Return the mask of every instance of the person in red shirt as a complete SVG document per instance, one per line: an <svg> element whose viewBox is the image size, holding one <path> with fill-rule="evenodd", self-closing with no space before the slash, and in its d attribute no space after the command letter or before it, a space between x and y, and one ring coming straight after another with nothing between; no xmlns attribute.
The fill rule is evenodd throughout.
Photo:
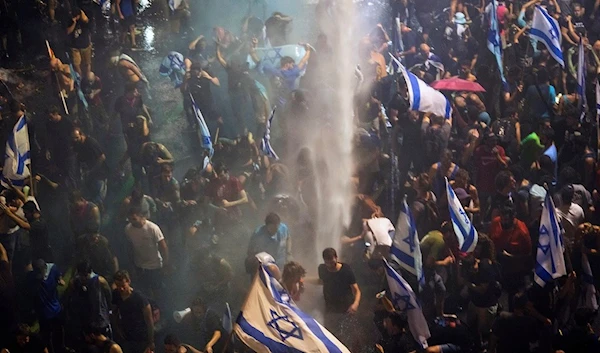
<svg viewBox="0 0 600 353"><path fill-rule="evenodd" d="M498 145L498 137L492 132L490 132L483 137L483 143L475 149L474 156L474 166L477 170L475 184L478 188L481 204L481 209L486 209L489 204L488 200L495 192L495 176L501 171L507 167L508 157L506 156L504 148Z"/></svg>
<svg viewBox="0 0 600 353"><path fill-rule="evenodd" d="M206 190L206 195L209 199L211 204L219 208L220 212L217 212L215 222L219 224L228 220L233 220L241 218L241 211L238 206L248 203L248 197L241 183L236 177L230 176L228 169L223 163L219 163L214 168L213 174Z"/></svg>
<svg viewBox="0 0 600 353"><path fill-rule="evenodd" d="M495 246L498 255L497 257L502 266L503 288L509 293L509 301L525 284L525 277L529 274L532 269L532 244L530 235L527 226L521 221L516 218L516 212L512 204L508 203L501 210L501 215L492 219L490 227L490 236Z"/></svg>

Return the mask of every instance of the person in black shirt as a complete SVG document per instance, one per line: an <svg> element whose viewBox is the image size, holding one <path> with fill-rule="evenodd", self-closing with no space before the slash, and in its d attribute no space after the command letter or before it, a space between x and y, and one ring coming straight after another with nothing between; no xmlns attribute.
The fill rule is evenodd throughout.
<svg viewBox="0 0 600 353"><path fill-rule="evenodd" d="M207 124L222 123L222 118L215 106L213 95L211 89L211 85L221 86L219 80L215 75L214 77L208 72L198 63L193 63L189 73L186 73L186 78L180 90L184 93L184 102L190 126L198 130L198 124L191 105L190 94L193 98L195 103L200 110ZM211 126L209 126L209 131L212 131Z"/></svg>
<svg viewBox="0 0 600 353"><path fill-rule="evenodd" d="M113 328L117 337L122 339L123 350L128 353L143 353L148 350L152 352L155 348L154 339L154 326L151 307L147 299L141 294L130 286L131 282L129 272L121 270L114 275L114 283L117 288L113 291L112 298L113 309L112 312L114 325Z"/></svg>
<svg viewBox="0 0 600 353"><path fill-rule="evenodd" d="M73 131L73 140L78 161L82 172L81 176L86 186L88 194L88 199L100 207L106 195L106 186L108 175L108 167L106 161L106 157L99 144L94 138L87 136L80 128L76 127Z"/></svg>
<svg viewBox="0 0 600 353"><path fill-rule="evenodd" d="M522 294L516 294L514 301L514 312L502 312L495 321L492 328L489 353L527 353L531 351L529 347L538 340L539 333L536 319L525 314L525 310L527 303L527 297Z"/></svg>
<svg viewBox="0 0 600 353"><path fill-rule="evenodd" d="M361 296L361 292L351 268L348 264L338 262L336 250L332 248L328 248L323 251L323 255L324 264L320 264L318 268L319 279L323 287L323 291L326 307L326 311L330 313L348 313L353 314L357 312Z"/></svg>
<svg viewBox="0 0 600 353"><path fill-rule="evenodd" d="M379 327L382 337L376 345L379 350L385 353L391 352L396 353L404 353L416 351L421 351L420 347L413 338L408 330L408 324L406 314L392 313L383 319L383 327Z"/></svg>
<svg viewBox="0 0 600 353"><path fill-rule="evenodd" d="M90 345L87 351L97 353L123 353L122 348L118 344L107 337L104 329L89 325L89 326L84 327L84 331L85 339L86 343Z"/></svg>
<svg viewBox="0 0 600 353"><path fill-rule="evenodd" d="M47 262L53 262L52 252L48 240L48 226L46 221L42 218L41 213L34 201L27 201L22 207L25 217L29 223L30 227L29 232L30 244L31 260L32 262L38 259L43 259Z"/></svg>
<svg viewBox="0 0 600 353"><path fill-rule="evenodd" d="M6 344L0 349L0 353L48 353L48 349L37 335L33 335L29 326L25 324L20 324L14 333L14 339Z"/></svg>
<svg viewBox="0 0 600 353"><path fill-rule="evenodd" d="M73 123L69 120L61 115L57 106L51 106L48 112L49 118L46 124L46 137L43 145L46 147L45 156L46 160L50 162L51 171L50 175L54 175L59 180L59 184L63 184L68 188L74 188L77 186L76 177L76 159L73 148L73 143L71 135L73 130ZM51 179L55 179L53 176Z"/></svg>
<svg viewBox="0 0 600 353"><path fill-rule="evenodd" d="M66 21L66 32L69 38L69 46L71 50L70 54L73 66L76 72L83 77L87 77L87 73L91 71L91 58L92 50L89 25L89 20L84 11L77 7L73 7L71 21Z"/></svg>
<svg viewBox="0 0 600 353"><path fill-rule="evenodd" d="M181 323L182 327L182 336L185 342L189 342L192 346L201 348L204 353L217 353L222 352L226 340L228 336L223 327L219 315L209 308L202 299L198 297L192 302L190 314L185 316Z"/></svg>

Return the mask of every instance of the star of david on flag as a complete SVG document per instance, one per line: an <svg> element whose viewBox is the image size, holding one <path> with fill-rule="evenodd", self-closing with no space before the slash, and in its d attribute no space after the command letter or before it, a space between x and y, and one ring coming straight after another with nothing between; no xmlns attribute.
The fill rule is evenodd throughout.
<svg viewBox="0 0 600 353"><path fill-rule="evenodd" d="M476 246L478 239L478 233L464 209L451 186L446 177L446 185L448 205L450 216L455 234L456 234L460 249L463 252L473 252Z"/></svg>
<svg viewBox="0 0 600 353"><path fill-rule="evenodd" d="M279 282L269 274L266 268L261 265L253 280L248 296L236 321L234 331L242 342L257 353L290 352L295 353L312 352L350 353L348 349L333 335L324 328L314 319L299 309Z"/></svg>
<svg viewBox="0 0 600 353"><path fill-rule="evenodd" d="M427 322L414 292L405 279L396 272L384 258L384 265L388 285L393 304L396 310L406 313L408 320L409 328L415 340L421 344L424 349L428 347L427 339L431 337Z"/></svg>
<svg viewBox="0 0 600 353"><path fill-rule="evenodd" d="M8 180L10 180L14 186L21 187L25 185L25 180L31 176L29 166L31 162L30 157L30 147L27 123L25 115L22 115L13 128L12 134L9 135L6 143L5 152L5 159L2 174L1 184L7 188L9 187Z"/></svg>
<svg viewBox="0 0 600 353"><path fill-rule="evenodd" d="M262 64L270 67L279 68L281 58L287 56L291 57L297 63L303 58L306 53L306 49L300 45L284 45L284 46L265 48L256 48L255 51L257 56L261 60ZM249 55L247 61L250 69L254 69L256 66L256 64Z"/></svg>
<svg viewBox="0 0 600 353"><path fill-rule="evenodd" d="M529 36L542 42L547 48L552 57L564 68L564 61L561 46L562 37L557 20L548 14L547 10L537 4L534 9L534 14L531 28L529 32Z"/></svg>
<svg viewBox="0 0 600 353"><path fill-rule="evenodd" d="M424 284L424 280L422 266L422 257L416 224L414 220L405 198L401 204L399 216L396 224L397 226L392 245L390 250L391 258L407 271L416 276L419 283L419 287L422 288Z"/></svg>
<svg viewBox="0 0 600 353"><path fill-rule="evenodd" d="M564 256L564 245L562 237L563 232L562 227L559 221L550 191L546 195L541 216L539 232L539 237L536 256L536 262L534 270L534 280L539 286L543 287L553 279L566 275L566 266Z"/></svg>

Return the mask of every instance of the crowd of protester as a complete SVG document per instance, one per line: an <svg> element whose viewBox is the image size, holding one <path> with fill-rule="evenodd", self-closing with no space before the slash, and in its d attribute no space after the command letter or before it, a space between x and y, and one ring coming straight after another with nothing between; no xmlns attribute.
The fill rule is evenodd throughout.
<svg viewBox="0 0 600 353"><path fill-rule="evenodd" d="M19 186L4 178L0 201L0 353L125 352L205 353L248 350L239 342L233 343L221 314L226 303L239 301L259 263L269 264L292 299L304 306L304 286L322 285L325 304L323 324L354 352L600 352L596 305L590 305L583 289L586 284L600 284L600 175L597 160L596 86L600 65L600 2L553 0L479 2L467 0L391 0L379 22L359 34L354 50L357 82L353 97L354 123L351 220L335 248L314 249L317 213L315 183L318 166L294 133L305 124L337 133L326 117L339 109L323 103L336 81L334 35L323 30L344 1L319 0L314 12L313 45L302 43L303 57L282 57L278 67L262 65L256 48L288 45L293 17L276 11L267 19L259 2L250 1L250 12L235 29L215 28L213 44L208 33L191 39L182 51L169 53L165 72L181 92L186 129L199 133L194 164L178 182L173 173L179 162L165 145L152 139L157 117L152 107L161 102L135 59L139 33L136 0L119 0L103 5L87 0L35 2L0 0L0 49L5 63L26 44L43 46L42 20L62 34L48 41L50 80L46 88L56 101L31 119L26 104L7 95L2 97L0 146L4 146L21 116L28 119L32 175ZM420 240L425 286L420 290L414 275L398 269L417 293L432 336L424 348L411 337L406 314L386 304L385 294L374 296L387 286L381 260L390 250L374 247L370 238L378 227L394 227L402 200L407 200ZM551 193L563 231L568 274L542 287L533 280L543 202ZM443 91L453 108L450 119L410 109L404 77L390 63L390 54L426 83L453 77L480 84L486 91ZM559 22L567 68L561 68L543 44L528 36L534 6L542 6ZM472 253L460 252L449 214L445 178L478 231L478 244ZM192 33L190 14L199 5L183 0L164 12L172 25L173 36ZM496 7L507 87L503 87L495 56L486 48L490 13ZM270 136L280 159L260 145L272 107L276 106L280 128ZM123 137L127 149L113 161L107 158L114 134ZM114 72L121 86L107 91L95 69ZM577 62L586 64L585 106L577 89ZM96 46L109 32L122 49L111 51ZM196 107L203 113L214 150L207 148ZM223 84L231 106L225 109L212 90ZM322 252L323 263L316 269L305 254ZM592 277L581 267L584 254L589 260ZM93 67L93 56L102 57L105 68ZM577 60L579 42L583 42L585 60ZM173 321L169 313L187 308ZM134 186L124 187L126 176ZM179 59L178 72L171 65Z"/></svg>

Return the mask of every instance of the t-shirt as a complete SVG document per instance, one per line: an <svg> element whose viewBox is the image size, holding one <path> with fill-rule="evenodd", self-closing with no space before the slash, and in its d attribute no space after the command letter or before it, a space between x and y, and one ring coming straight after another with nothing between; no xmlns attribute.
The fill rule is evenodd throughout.
<svg viewBox="0 0 600 353"><path fill-rule="evenodd" d="M75 27L73 31L69 36L69 46L72 48L83 49L89 47L91 43L90 37L89 22L87 23L83 22L81 19L76 21ZM69 27L73 24L72 20L69 22L67 22L66 26Z"/></svg>
<svg viewBox="0 0 600 353"><path fill-rule="evenodd" d="M205 77L191 77L188 83L188 89L193 97L195 102L201 111L206 114L211 115L207 112L214 110L214 102L211 87L212 81Z"/></svg>
<svg viewBox="0 0 600 353"><path fill-rule="evenodd" d="M445 247L445 242L442 233L439 231L435 230L430 232L422 239L420 243L420 247L422 252L422 257L425 262L428 257L433 257L435 261L442 260L447 255L444 253Z"/></svg>
<svg viewBox="0 0 600 353"><path fill-rule="evenodd" d="M538 335L538 324L534 318L527 316L520 316L507 312L502 312L495 321L492 328L492 333L498 337L497 353L530 353L530 343L536 342Z"/></svg>
<svg viewBox="0 0 600 353"><path fill-rule="evenodd" d="M236 177L229 177L229 179L225 181L222 181L218 179L213 179L207 186L206 195L212 199L213 203L219 205L223 200L232 201L236 201L239 197L240 193L243 189L242 185Z"/></svg>
<svg viewBox="0 0 600 353"><path fill-rule="evenodd" d="M535 85L532 85L527 88L526 95L526 103L529 109L530 118L537 119L550 119L552 112L548 110L553 106L556 96L555 88L551 85L545 84L539 84L539 92Z"/></svg>
<svg viewBox="0 0 600 353"><path fill-rule="evenodd" d="M46 263L47 267L42 281L39 280L35 271L29 272L27 276L28 285L30 292L34 294L34 308L39 318L46 319L51 319L57 317L61 312L61 305L59 300L57 288L61 273L55 265L51 263Z"/></svg>
<svg viewBox="0 0 600 353"><path fill-rule="evenodd" d="M135 123L135 120L138 115L142 114L143 102L141 97L136 97L120 96L115 102L114 109L120 116L123 128L123 131L126 135L131 128L132 128L131 124Z"/></svg>
<svg viewBox="0 0 600 353"><path fill-rule="evenodd" d="M30 222L29 236L30 240L31 254L31 260L34 261L41 258L47 262L52 260L51 256L52 256L49 244L48 237L48 227L46 221L42 218L40 218Z"/></svg>
<svg viewBox="0 0 600 353"><path fill-rule="evenodd" d="M261 252L265 252L270 254L275 257L277 266L282 269L287 261L287 244L289 237L288 227L284 223L280 223L276 233L272 235L268 233L266 225L257 228L250 240L249 248L252 252L254 254Z"/></svg>
<svg viewBox="0 0 600 353"><path fill-rule="evenodd" d="M526 137L521 142L521 158L523 165L529 167L532 163L536 161L538 157L540 152L544 150L544 145L541 144L540 139L537 133L533 132Z"/></svg>
<svg viewBox="0 0 600 353"><path fill-rule="evenodd" d="M88 171L95 166L100 157L104 154L100 145L92 136L88 136L83 143L76 143L74 147L77 154L78 159L79 163L85 166L84 170ZM88 176L97 180L105 180L108 176L108 166L105 159L101 165L94 173Z"/></svg>
<svg viewBox="0 0 600 353"><path fill-rule="evenodd" d="M209 308L202 317L196 317L192 314L185 317L182 323L183 325L182 340L194 347L205 347L212 337L215 331L219 331L221 333L221 337L213 347L214 352L218 352L222 351L223 343L226 337L219 315Z"/></svg>
<svg viewBox="0 0 600 353"><path fill-rule="evenodd" d="M129 17L134 15L134 5L133 7L134 0L121 0L119 7L120 7L121 12L125 18Z"/></svg>
<svg viewBox="0 0 600 353"><path fill-rule="evenodd" d="M84 94L88 95L89 94L94 90L102 89L102 83L99 77L96 76L94 81L92 82L86 79L82 80L81 84L81 88ZM90 102L93 106L97 106L101 104L102 103L101 99L100 94L96 94L93 99L87 98L88 102Z"/></svg>
<svg viewBox="0 0 600 353"><path fill-rule="evenodd" d="M474 164L478 172L477 177L476 184L480 192L491 193L495 192L495 176L502 170L503 166L494 152L485 145L477 147L474 154ZM500 146L495 146L501 158L506 158L506 156L504 148Z"/></svg>
<svg viewBox="0 0 600 353"><path fill-rule="evenodd" d="M149 304L148 300L140 293L134 290L127 299L123 300L119 291L114 289L112 296L112 304L118 308L120 319L120 327L122 328L125 340L135 342L146 342L148 339L148 334L146 322L144 316L144 310Z"/></svg>
<svg viewBox="0 0 600 353"><path fill-rule="evenodd" d="M323 291L327 312L341 313L345 313L352 304L354 300L354 296L352 291L352 287L356 282L355 276L349 264L341 263L341 267L339 271L335 272L330 272L324 264L320 264L318 268L319 277L323 284Z"/></svg>
<svg viewBox="0 0 600 353"><path fill-rule="evenodd" d="M151 270L162 268L163 261L158 245L160 241L164 240L164 236L158 225L150 221L147 221L141 228L137 228L130 224L125 227L125 232L133 247L134 258L134 262L137 267L142 269Z"/></svg>
<svg viewBox="0 0 600 353"><path fill-rule="evenodd" d="M504 230L501 225L501 217L495 217L490 224L490 237L494 243L496 248L496 252L500 253L504 250L509 253L515 255L525 255L531 253L532 248L530 235L525 223L517 219L515 219L513 228L509 230Z"/></svg>
<svg viewBox="0 0 600 353"><path fill-rule="evenodd" d="M47 137L45 143L46 148L50 151L52 160L59 163L68 159L68 157L73 156L73 145L72 134L74 126L67 118L63 117L60 121L56 122L48 120L46 124L46 133Z"/></svg>

